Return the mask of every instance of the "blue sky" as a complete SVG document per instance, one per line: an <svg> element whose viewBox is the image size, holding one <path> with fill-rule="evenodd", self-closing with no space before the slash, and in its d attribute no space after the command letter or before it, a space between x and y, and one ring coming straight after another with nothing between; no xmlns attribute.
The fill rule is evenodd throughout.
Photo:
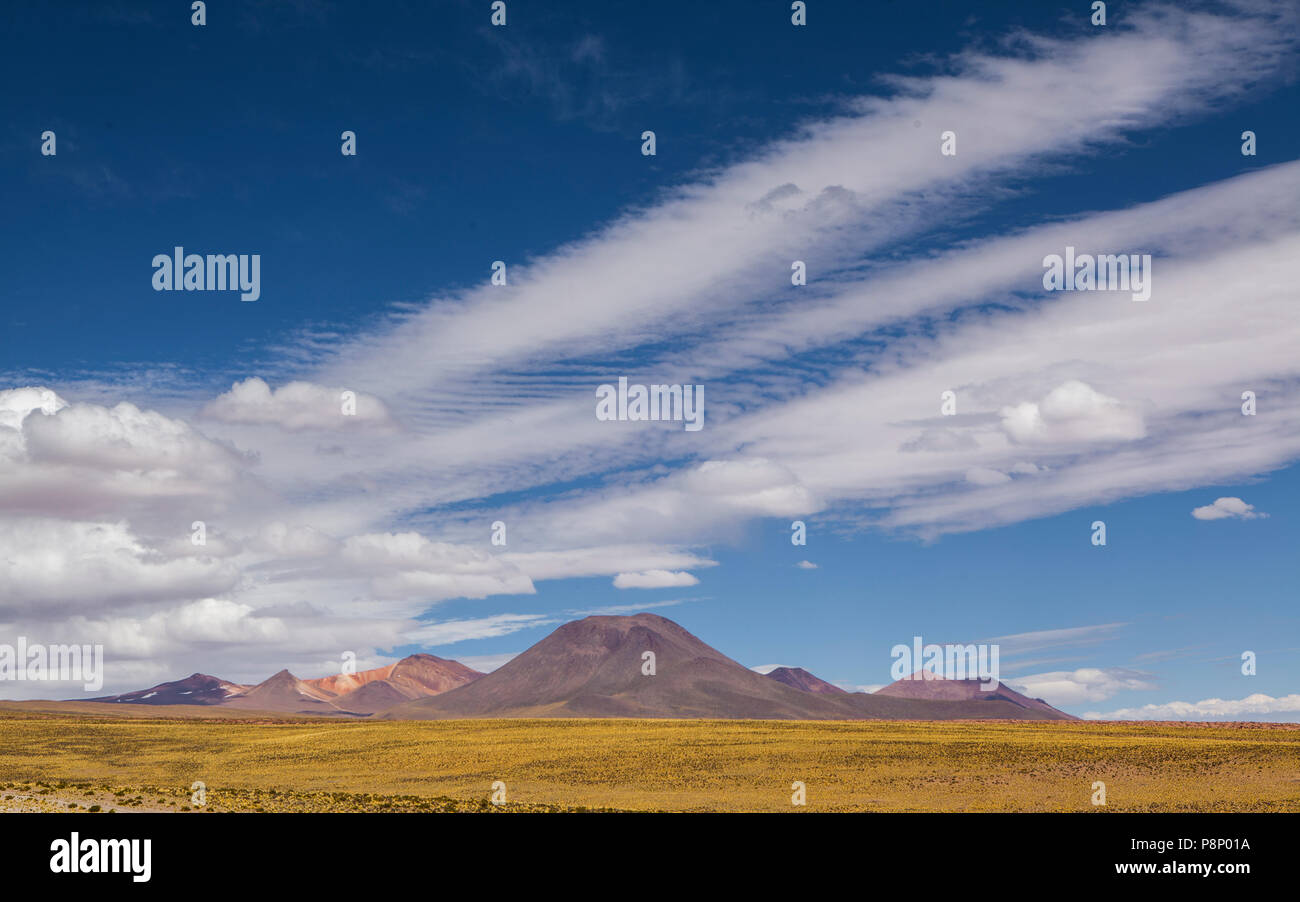
<svg viewBox="0 0 1300 902"><path fill-rule="evenodd" d="M254 681L286 665L305 678L331 672L347 649L371 665L419 648L489 667L581 612L656 609L748 666L797 665L851 688L885 684L895 643L999 641L1004 680L1073 713L1297 720L1300 715L1300 623L1294 589L1300 412L1297 402L1297 18L1287 4L1110 4L1106 27L1089 24L1088 4L810 3L807 27L792 27L787 4L510 4L506 28L490 27L487 3L359 4L212 3L202 28L176 3L7 8L0 19L5 83L0 189L8 222L0 338L0 542L4 632L106 644L108 689L130 689L198 670ZM1066 247L1154 256L1153 297L1043 290L1041 259ZM619 377L705 386L705 427L595 420L594 389ZM193 253L261 254L262 297L151 290L151 258L180 244ZM1241 498L1246 516L1193 517L1220 498ZM358 417L337 415L342 390L358 393ZM509 285L489 285L492 261L507 262ZM791 260L807 262L808 285L790 285ZM808 546L789 543L794 519L808 523ZM1257 676L1240 674L1242 651L1260 655ZM357 132L357 156L340 154L342 130ZM956 391L957 416L939 416L944 390ZM940 154L940 132L956 131L957 155ZM1244 390L1258 393L1257 416L1240 414ZM1107 522L1107 546L1090 544L1095 519ZM488 542L493 521L507 523L507 545ZM656 131L657 155L641 155L643 130ZM57 133L57 155L39 153L44 130ZM1242 131L1256 132L1257 155L1241 154ZM210 531L206 546L189 541L194 520Z"/></svg>

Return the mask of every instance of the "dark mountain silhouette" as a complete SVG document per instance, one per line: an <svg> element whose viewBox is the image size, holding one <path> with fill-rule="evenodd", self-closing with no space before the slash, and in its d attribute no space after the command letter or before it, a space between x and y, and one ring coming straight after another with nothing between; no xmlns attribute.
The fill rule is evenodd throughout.
<svg viewBox="0 0 1300 902"><path fill-rule="evenodd" d="M195 673L181 680L161 683L150 688L113 696L99 697L88 701L157 705L174 705L178 704L209 705L221 704L230 698L246 691L251 687L233 683L205 674Z"/></svg>
<svg viewBox="0 0 1300 902"><path fill-rule="evenodd" d="M794 667L779 667L765 674L769 678L774 679L793 688L817 694L847 694L846 690L820 679L802 668Z"/></svg>

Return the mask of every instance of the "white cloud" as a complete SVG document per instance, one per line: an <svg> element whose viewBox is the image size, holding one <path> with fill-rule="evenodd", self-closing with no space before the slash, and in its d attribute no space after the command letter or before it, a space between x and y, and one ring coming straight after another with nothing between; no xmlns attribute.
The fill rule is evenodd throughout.
<svg viewBox="0 0 1300 902"><path fill-rule="evenodd" d="M579 618L590 616L611 616L631 615L660 608L677 606L691 599L670 599L656 602L616 605L606 605L588 609L571 609L564 612L565 616Z"/></svg>
<svg viewBox="0 0 1300 902"><path fill-rule="evenodd" d="M227 561L195 557L169 559L134 535L126 522L107 523L28 519L0 523L0 598L0 616L29 615L62 616L80 611L209 596L231 590L239 581L239 571Z"/></svg>
<svg viewBox="0 0 1300 902"><path fill-rule="evenodd" d="M216 595L253 608L243 617L279 619L301 635L301 660L319 662L350 642L390 646L418 635L475 637L537 621L510 614L407 629L433 600L531 591L540 579L690 571L715 564L697 548L739 535L750 519L804 517L928 533L988 527L1145 493L1219 483L1300 457L1300 405L1279 389L1267 417L1245 418L1224 401L1243 385L1285 388L1298 381L1293 288L1300 276L1300 163L1282 164L1128 209L1054 221L966 245L924 240L946 213L982 209L1042 167L1173 123L1273 78L1295 54L1295 23L1282 12L1225 17L1139 9L1107 41L1025 39L1017 56L962 54L933 79L897 79L886 96L850 101L847 114L808 126L511 272L511 292L477 289L438 296L350 339L297 349L266 380L246 379L204 407L202 433L171 413L64 401L47 388L0 392L0 510L12 532L44 517L76 524L123 522L112 553L89 542L84 553L107 576L102 604L184 604ZM711 401L700 433L595 421L591 390L609 377L608 359L632 350L654 381L706 382ZM1148 250L1157 256L1152 298L1141 305L1090 292L1030 301L1044 255L1068 246ZM62 599L95 604L91 580L68 545L6 574L21 610ZM803 247L818 247L820 283L790 306L772 289L789 275L770 267ZM950 123L964 137L962 156L942 159L915 120ZM212 521L207 554L175 546L193 519ZM508 520L511 550L485 550L488 522ZM1057 677L1072 693L1103 692L1108 683L1076 673ZM938 417L938 391L955 389L961 416ZM341 417L339 393L355 385L358 417ZM1251 273L1251 305L1235 304L1242 272ZM306 597L321 610L293 615Z"/></svg>
<svg viewBox="0 0 1300 902"><path fill-rule="evenodd" d="M517 656L519 652L490 655L458 656L454 659L468 667L483 673L488 673L497 669Z"/></svg>
<svg viewBox="0 0 1300 902"><path fill-rule="evenodd" d="M480 598L497 594L532 594L536 590L528 576L509 563L484 551L444 542L434 542L415 532L356 535L344 540L340 560L350 573L370 575L372 591L380 598L419 598L430 602L459 597Z"/></svg>
<svg viewBox="0 0 1300 902"><path fill-rule="evenodd" d="M1248 504L1238 497L1220 497L1211 504L1193 509L1192 516L1200 520L1213 520L1226 518L1251 519L1266 517L1264 513L1256 511L1253 505Z"/></svg>
<svg viewBox="0 0 1300 902"><path fill-rule="evenodd" d="M1116 399L1101 394L1080 380L1070 380L1055 388L1038 402L1026 402L1002 408L1002 427L1015 441L1025 443L1049 442L1131 441L1145 436L1145 428L1142 416Z"/></svg>
<svg viewBox="0 0 1300 902"><path fill-rule="evenodd" d="M1212 698L1194 702L1175 701L1162 704L1150 704L1137 708L1127 708L1106 712L1088 712L1083 715L1084 719L1107 720L1199 720L1242 719L1247 720L1281 714L1300 713L1300 693L1277 697L1256 693L1241 699L1231 700Z"/></svg>
<svg viewBox="0 0 1300 902"><path fill-rule="evenodd" d="M626 572L654 570L697 569L716 566L716 562L691 552L645 544L627 545L619 544L543 551L502 553L498 556L502 562L516 567L530 576L534 580L540 580L611 575Z"/></svg>
<svg viewBox="0 0 1300 902"><path fill-rule="evenodd" d="M858 692L870 694L874 693L885 687L886 684L872 684L860 685L836 683L835 685L839 686L849 692Z"/></svg>
<svg viewBox="0 0 1300 902"><path fill-rule="evenodd" d="M1008 685L1017 691L1034 698L1042 698L1057 707L1107 699L1122 691L1155 689L1156 685L1151 674L1125 668L1110 667L1106 668L1082 668L1077 670L1045 673L1004 680Z"/></svg>
<svg viewBox="0 0 1300 902"><path fill-rule="evenodd" d="M267 524L261 528L257 537L257 545L260 549L271 553L281 558L311 558L339 552L343 546L338 540L307 525L288 525L278 520Z"/></svg>
<svg viewBox="0 0 1300 902"><path fill-rule="evenodd" d="M1000 471L982 467L968 469L965 475L966 481L976 485L986 486L1003 484L1011 481L1011 477Z"/></svg>
<svg viewBox="0 0 1300 902"><path fill-rule="evenodd" d="M800 560L795 566L800 569L810 570L813 569L818 569L818 565L806 560Z"/></svg>
<svg viewBox="0 0 1300 902"><path fill-rule="evenodd" d="M355 428L359 426L390 427L394 425L389 409L378 397L362 392L353 391L351 400L355 405L354 412L345 414L343 395L348 389L327 387L303 381L293 381L274 390L261 378L253 377L233 384L229 391L217 397L204 407L201 416L226 423L280 426L288 430L331 430Z"/></svg>
<svg viewBox="0 0 1300 902"><path fill-rule="evenodd" d="M66 402L50 389L38 387L26 387L0 391L0 426L15 430L21 430L23 422L30 413L38 410L45 415L52 415L67 406Z"/></svg>
<svg viewBox="0 0 1300 902"><path fill-rule="evenodd" d="M505 613L480 618L443 621L421 625L407 632L408 640L432 646L445 645L463 641L497 637L532 628L551 625L557 622L545 615L530 615Z"/></svg>
<svg viewBox="0 0 1300 902"><path fill-rule="evenodd" d="M613 581L613 586L618 589L639 588L660 588L693 586L698 584L699 580L693 575L686 571L648 570L650 571L618 573Z"/></svg>
<svg viewBox="0 0 1300 902"><path fill-rule="evenodd" d="M111 408L87 404L62 405L55 414L24 420L23 425L27 456L33 463L111 470L168 478L185 475L204 480L229 481L243 461L229 449L213 443L184 422L123 401Z"/></svg>
<svg viewBox="0 0 1300 902"><path fill-rule="evenodd" d="M1002 656L1023 654L1044 649L1092 645L1116 639L1121 629L1129 625L1123 622L1113 622L1086 626L1026 632L995 637L986 641L999 645Z"/></svg>

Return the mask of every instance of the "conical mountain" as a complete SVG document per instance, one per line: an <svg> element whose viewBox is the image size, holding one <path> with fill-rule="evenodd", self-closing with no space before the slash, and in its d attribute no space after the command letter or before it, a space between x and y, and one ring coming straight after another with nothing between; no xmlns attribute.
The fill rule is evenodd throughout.
<svg viewBox="0 0 1300 902"><path fill-rule="evenodd" d="M802 719L860 719L1051 718L1066 715L1018 705L1005 697L978 701L945 701L853 693L814 692L796 688L750 670L703 642L676 623L651 613L629 616L593 616L567 623L498 669L466 685L439 695L399 704L383 713L383 718L408 719L475 717L620 717ZM649 675L649 653L653 653L654 673Z"/></svg>
<svg viewBox="0 0 1300 902"><path fill-rule="evenodd" d="M338 709L328 702L329 697L326 693L298 679L286 669L284 669L238 696L223 703L230 707L286 713L334 714Z"/></svg>
<svg viewBox="0 0 1300 902"><path fill-rule="evenodd" d="M767 673L767 677L778 681L793 688L812 693L829 695L846 694L846 690L820 679L803 668L795 667L778 667Z"/></svg>
<svg viewBox="0 0 1300 902"><path fill-rule="evenodd" d="M643 613L632 616L593 616L564 625L498 669L465 686L440 695L397 706L384 715L395 718L441 718L487 716L581 716L839 719L864 716L823 697L803 692L756 673L699 640L676 623L656 615ZM654 674L647 673L652 652Z"/></svg>

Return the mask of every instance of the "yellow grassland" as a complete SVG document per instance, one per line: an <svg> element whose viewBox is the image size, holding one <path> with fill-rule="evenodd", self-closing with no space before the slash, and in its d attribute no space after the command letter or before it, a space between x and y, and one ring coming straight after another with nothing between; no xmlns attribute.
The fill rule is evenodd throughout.
<svg viewBox="0 0 1300 902"><path fill-rule="evenodd" d="M488 802L494 780L506 783L507 810L795 811L1300 811L1300 730L1297 726L1094 722L817 722L689 720L497 720L344 722L280 717L168 716L169 708L121 717L4 704L0 709L0 810L180 810L192 807L191 784L206 784L205 811L499 811ZM793 782L806 784L807 807L795 809L791 801ZM1105 782L1106 806L1093 806L1094 782Z"/></svg>

